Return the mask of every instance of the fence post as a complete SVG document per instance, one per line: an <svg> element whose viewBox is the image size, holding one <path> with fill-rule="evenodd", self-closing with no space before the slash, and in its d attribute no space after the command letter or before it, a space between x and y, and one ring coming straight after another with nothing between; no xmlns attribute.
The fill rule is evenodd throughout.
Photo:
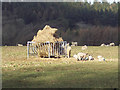
<svg viewBox="0 0 120 90"><path fill-rule="evenodd" d="M65 42L65 57L67 57L67 42L65 40L64 44Z"/></svg>
<svg viewBox="0 0 120 90"><path fill-rule="evenodd" d="M51 54L49 55L52 55L52 42L50 45L50 52Z"/></svg>
<svg viewBox="0 0 120 90"><path fill-rule="evenodd" d="M53 57L54 55L54 42L53 44Z"/></svg>
<svg viewBox="0 0 120 90"><path fill-rule="evenodd" d="M27 60L29 57L29 40L27 43Z"/></svg>
<svg viewBox="0 0 120 90"><path fill-rule="evenodd" d="M60 44L62 43L58 42L59 46L59 51L58 49L59 53L58 51L60 57Z"/></svg>
<svg viewBox="0 0 120 90"><path fill-rule="evenodd" d="M56 41L55 44L55 50L54 55L56 55Z"/></svg>
<svg viewBox="0 0 120 90"><path fill-rule="evenodd" d="M48 56L50 59L50 42L48 42L49 46L48 44Z"/></svg>

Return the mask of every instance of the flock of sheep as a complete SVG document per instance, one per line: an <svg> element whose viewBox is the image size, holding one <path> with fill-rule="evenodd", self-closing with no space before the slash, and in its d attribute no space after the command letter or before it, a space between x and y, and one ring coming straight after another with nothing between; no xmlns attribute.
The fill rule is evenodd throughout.
<svg viewBox="0 0 120 90"><path fill-rule="evenodd" d="M80 53L73 55L74 58L78 60L76 61L81 61L86 60L84 61L88 60L90 61L95 59L94 58L92 55L91 55L87 53L78 52ZM105 58L102 56L100 55L97 57L99 61L105 61ZM84 50L87 49L87 46L85 45L80 49Z"/></svg>
<svg viewBox="0 0 120 90"><path fill-rule="evenodd" d="M111 43L106 45L104 43L100 45L103 46L115 46L115 43Z"/></svg>
<svg viewBox="0 0 120 90"><path fill-rule="evenodd" d="M76 56L76 53L73 57L79 61L82 60L94 60L94 58L90 55L87 54L89 53L80 53L82 52L78 53Z"/></svg>
<svg viewBox="0 0 120 90"><path fill-rule="evenodd" d="M82 60L94 60L94 57L90 55L87 53L78 52L80 53L73 55L73 57L79 61ZM99 55L97 57L99 61L105 61L105 58L103 56ZM113 43L108 44L110 45L101 44L101 46L115 46L115 44ZM86 50L87 48L87 46L85 45L84 46L83 45L81 49L83 50Z"/></svg>

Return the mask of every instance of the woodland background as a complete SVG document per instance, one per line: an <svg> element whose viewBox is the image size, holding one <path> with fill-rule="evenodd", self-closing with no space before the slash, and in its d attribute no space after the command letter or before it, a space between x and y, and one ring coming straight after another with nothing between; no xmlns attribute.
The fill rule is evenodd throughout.
<svg viewBox="0 0 120 90"><path fill-rule="evenodd" d="M119 2L115 2L111 4L107 2L95 2L92 4L86 1L84 2L57 2L52 3L42 2L3 2L2 5L2 44L5 45L16 45L19 43L26 45L27 41L28 41L32 40L34 35L36 35L37 31L43 28L46 24L59 29L57 33L65 40L69 42L76 41L77 41L79 45L99 45L103 43L108 44L112 42L113 42L117 45L119 44L118 40L120 40L118 37L118 24L119 9Z"/></svg>

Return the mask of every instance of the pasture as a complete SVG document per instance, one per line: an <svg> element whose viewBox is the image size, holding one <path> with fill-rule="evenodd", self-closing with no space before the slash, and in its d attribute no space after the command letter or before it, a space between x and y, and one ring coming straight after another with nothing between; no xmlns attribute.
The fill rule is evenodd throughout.
<svg viewBox="0 0 120 90"><path fill-rule="evenodd" d="M77 54L79 52L86 52L94 56L96 60L92 61L78 61L74 58L73 57L69 58L50 58L52 59L46 58L31 58L27 59L26 56L26 51L27 47L25 46L21 47L15 46L6 46L2 47L2 76L3 88L29 88L117 88L118 86L118 48L117 46L111 47L90 46L89 46L87 50L83 51L81 50L81 46L78 46L72 47L72 53L71 55ZM105 63L104 61L99 62L97 58L97 55L102 55L106 59Z"/></svg>

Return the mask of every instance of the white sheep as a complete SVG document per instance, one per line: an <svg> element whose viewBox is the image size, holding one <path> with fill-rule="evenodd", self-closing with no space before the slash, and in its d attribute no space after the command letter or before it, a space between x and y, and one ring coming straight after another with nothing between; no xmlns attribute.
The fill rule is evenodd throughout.
<svg viewBox="0 0 120 90"><path fill-rule="evenodd" d="M115 46L115 43L110 43L110 46Z"/></svg>
<svg viewBox="0 0 120 90"><path fill-rule="evenodd" d="M94 60L94 59L91 55L87 56L89 54L87 53L80 53L82 52L78 53L76 56L76 54L72 56L76 59L79 60Z"/></svg>
<svg viewBox="0 0 120 90"><path fill-rule="evenodd" d="M105 46L104 42L102 45L101 43L101 46Z"/></svg>
<svg viewBox="0 0 120 90"><path fill-rule="evenodd" d="M75 54L75 55L72 56L79 61L80 59L81 61L81 57L80 56Z"/></svg>
<svg viewBox="0 0 120 90"><path fill-rule="evenodd" d="M87 48L87 46L85 44L83 47L82 45L82 50L86 50Z"/></svg>
<svg viewBox="0 0 120 90"><path fill-rule="evenodd" d="M103 56L99 55L98 58L101 58Z"/></svg>
<svg viewBox="0 0 120 90"><path fill-rule="evenodd" d="M94 60L94 59L90 54L88 57L89 60Z"/></svg>
<svg viewBox="0 0 120 90"><path fill-rule="evenodd" d="M105 58L100 55L98 57L99 61L105 61Z"/></svg>
<svg viewBox="0 0 120 90"><path fill-rule="evenodd" d="M21 44L17 44L17 46L24 46Z"/></svg>
<svg viewBox="0 0 120 90"><path fill-rule="evenodd" d="M73 58L78 59L77 55L76 54L72 56L75 57Z"/></svg>
<svg viewBox="0 0 120 90"><path fill-rule="evenodd" d="M67 45L67 57L70 58L71 52L71 47L69 46L69 42Z"/></svg>
<svg viewBox="0 0 120 90"><path fill-rule="evenodd" d="M77 54L78 61L79 60L85 59L85 58L87 54L85 53L81 53L81 52Z"/></svg>

